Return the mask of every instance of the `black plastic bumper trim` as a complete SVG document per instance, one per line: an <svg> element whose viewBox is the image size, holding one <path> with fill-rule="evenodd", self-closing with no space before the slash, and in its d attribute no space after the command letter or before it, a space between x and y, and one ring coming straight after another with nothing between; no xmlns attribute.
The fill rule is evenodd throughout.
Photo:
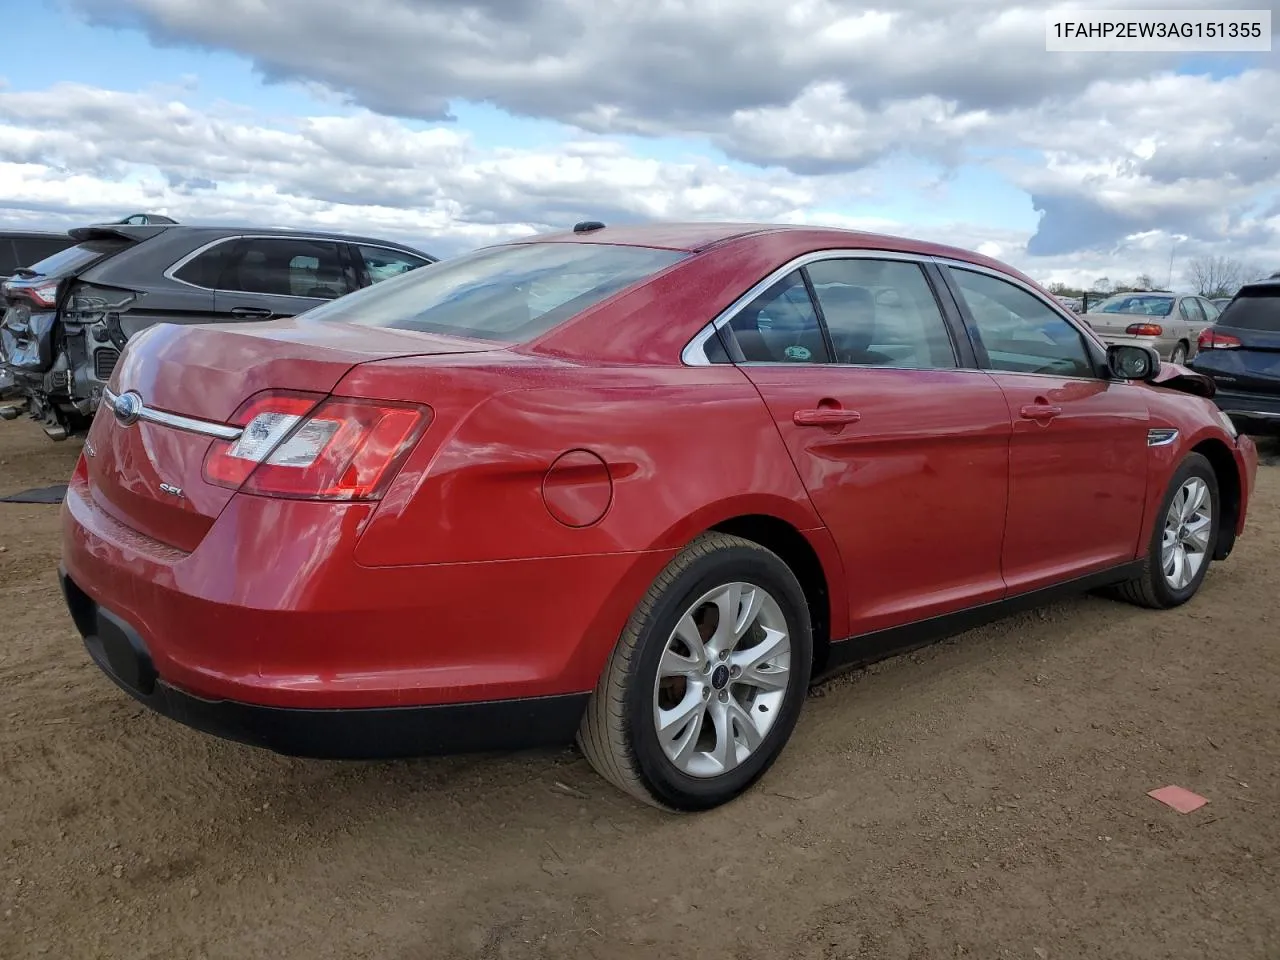
<svg viewBox="0 0 1280 960"><path fill-rule="evenodd" d="M121 618L96 604L59 568L59 576L68 607L92 659L122 690L158 713L202 732L291 756L320 759L374 759L515 750L568 745L574 739L590 693L439 705L340 709L284 708L233 701L203 699L170 685L157 675L144 640Z"/></svg>

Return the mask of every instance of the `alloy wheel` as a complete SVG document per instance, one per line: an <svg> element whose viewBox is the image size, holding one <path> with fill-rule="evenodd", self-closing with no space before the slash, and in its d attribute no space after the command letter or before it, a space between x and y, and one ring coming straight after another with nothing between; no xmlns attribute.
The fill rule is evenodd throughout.
<svg viewBox="0 0 1280 960"><path fill-rule="evenodd" d="M695 601L679 619L666 644L659 663L653 697L653 719L662 750L675 767L688 776L706 778L722 775L746 761L761 745L781 711L790 680L791 646L787 624L778 601L763 587L745 582L733 582L712 589Z"/></svg>
<svg viewBox="0 0 1280 960"><path fill-rule="evenodd" d="M1191 476L1183 483L1173 498L1167 513L1163 532L1161 556L1163 572L1169 586L1176 591L1184 590L1196 577L1207 560L1212 528L1212 498L1207 483L1199 477Z"/></svg>

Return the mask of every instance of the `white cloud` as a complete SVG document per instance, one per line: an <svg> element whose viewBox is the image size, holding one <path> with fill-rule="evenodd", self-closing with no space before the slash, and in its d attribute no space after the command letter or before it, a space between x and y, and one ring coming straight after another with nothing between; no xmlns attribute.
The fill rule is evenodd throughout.
<svg viewBox="0 0 1280 960"><path fill-rule="evenodd" d="M342 113L334 102L359 104L359 112L269 122L243 103L193 108L194 79L147 92L116 92L78 86L0 95L0 217L85 219L141 208L169 211L181 219L334 225L411 239L441 252L590 219L701 218L860 223L983 249L1050 280L1166 271L1172 236L1184 234L1176 260L1209 253L1280 264L1280 167L1271 148L1280 132L1280 74L1269 59L1237 77L1177 76L1169 55L1049 55L1044 49L1045 3L992 0L910 0L872 5L852 0L670 0L648 5L611 0L243 0L65 0L94 22L139 27L156 42L228 51L248 58L269 81L287 80L312 93L318 112ZM1025 192L1042 217L1038 231L1001 229L1008 217L928 228L857 215L857 199L871 197L882 211L896 198L882 193L901 158L951 171L982 163ZM574 126L561 144L535 149L482 150L457 125L407 123L395 117L441 120L459 98ZM619 134L679 137L713 146L738 163L660 161L637 155L610 138ZM1203 0L1163 0L1166 7L1203 7ZM1109 0L1111 9L1150 6L1137 0Z"/></svg>

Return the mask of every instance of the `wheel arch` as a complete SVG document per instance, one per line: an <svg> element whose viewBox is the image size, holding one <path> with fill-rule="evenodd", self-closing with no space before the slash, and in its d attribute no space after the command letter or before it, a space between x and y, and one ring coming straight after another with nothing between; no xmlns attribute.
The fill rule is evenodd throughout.
<svg viewBox="0 0 1280 960"><path fill-rule="evenodd" d="M812 675L817 676L825 669L833 636L833 623L837 630L836 638L844 637L844 617L835 616L836 612L843 609L842 567L829 571L830 557L826 563L810 537L787 521L769 514L746 514L732 517L715 524L709 530L735 536L759 544L777 555L794 573L805 595L810 614L813 636L813 664ZM820 532L826 536L825 528Z"/></svg>
<svg viewBox="0 0 1280 960"><path fill-rule="evenodd" d="M1192 446L1190 452L1199 453L1209 461L1217 478L1220 506L1218 536L1212 556L1215 561L1225 559L1234 547L1242 498L1241 478L1235 458L1227 444L1215 437L1207 437Z"/></svg>

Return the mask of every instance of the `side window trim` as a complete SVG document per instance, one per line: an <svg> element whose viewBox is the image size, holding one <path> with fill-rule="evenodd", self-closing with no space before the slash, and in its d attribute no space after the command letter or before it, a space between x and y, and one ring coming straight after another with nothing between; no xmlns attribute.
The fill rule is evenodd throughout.
<svg viewBox="0 0 1280 960"><path fill-rule="evenodd" d="M350 242L343 238L305 235L281 234L240 234L234 236L220 237L206 243L186 254L167 268L161 275L172 282L206 292L242 293L243 291L224 290L221 286L221 276L218 287L206 287L177 278L175 274L192 260L221 244L237 241L264 240L298 241L334 244L338 249L340 259L343 255L342 248ZM264 293L253 293L252 296L272 297L292 299L308 299L292 294ZM235 249L233 255L223 267L224 272L229 263L234 261Z"/></svg>
<svg viewBox="0 0 1280 960"><path fill-rule="evenodd" d="M1069 377L1058 374L1029 373L1025 375L1073 379L1113 380L1107 367L1105 350L1090 332L1085 332L1076 316L1057 303L1047 299L1032 287L1016 277L978 264L935 256L935 262L963 319L965 329L980 368L986 370L994 369L977 330L975 321L952 273L953 269L982 274L1007 283L1026 293L1065 322L1080 338L1094 371L1091 378Z"/></svg>
<svg viewBox="0 0 1280 960"><path fill-rule="evenodd" d="M833 248L802 255L777 268L753 285L698 332L686 345L681 354L681 362L689 366L717 365L706 355L706 346L713 337L718 337L732 364L742 364L742 353L729 325L736 316L776 283L797 270L801 271L810 300L818 315L824 338L830 347L830 336L805 268L814 263L830 260L858 259L889 260L916 264L921 270L932 291L957 358L957 369L965 369L966 355L949 321L946 302L928 268L936 258L923 254L868 248ZM894 369L918 371L918 367L877 367L873 369ZM823 366L856 368L850 365L830 363ZM793 366L780 362L772 365ZM763 361L751 365L766 365Z"/></svg>

